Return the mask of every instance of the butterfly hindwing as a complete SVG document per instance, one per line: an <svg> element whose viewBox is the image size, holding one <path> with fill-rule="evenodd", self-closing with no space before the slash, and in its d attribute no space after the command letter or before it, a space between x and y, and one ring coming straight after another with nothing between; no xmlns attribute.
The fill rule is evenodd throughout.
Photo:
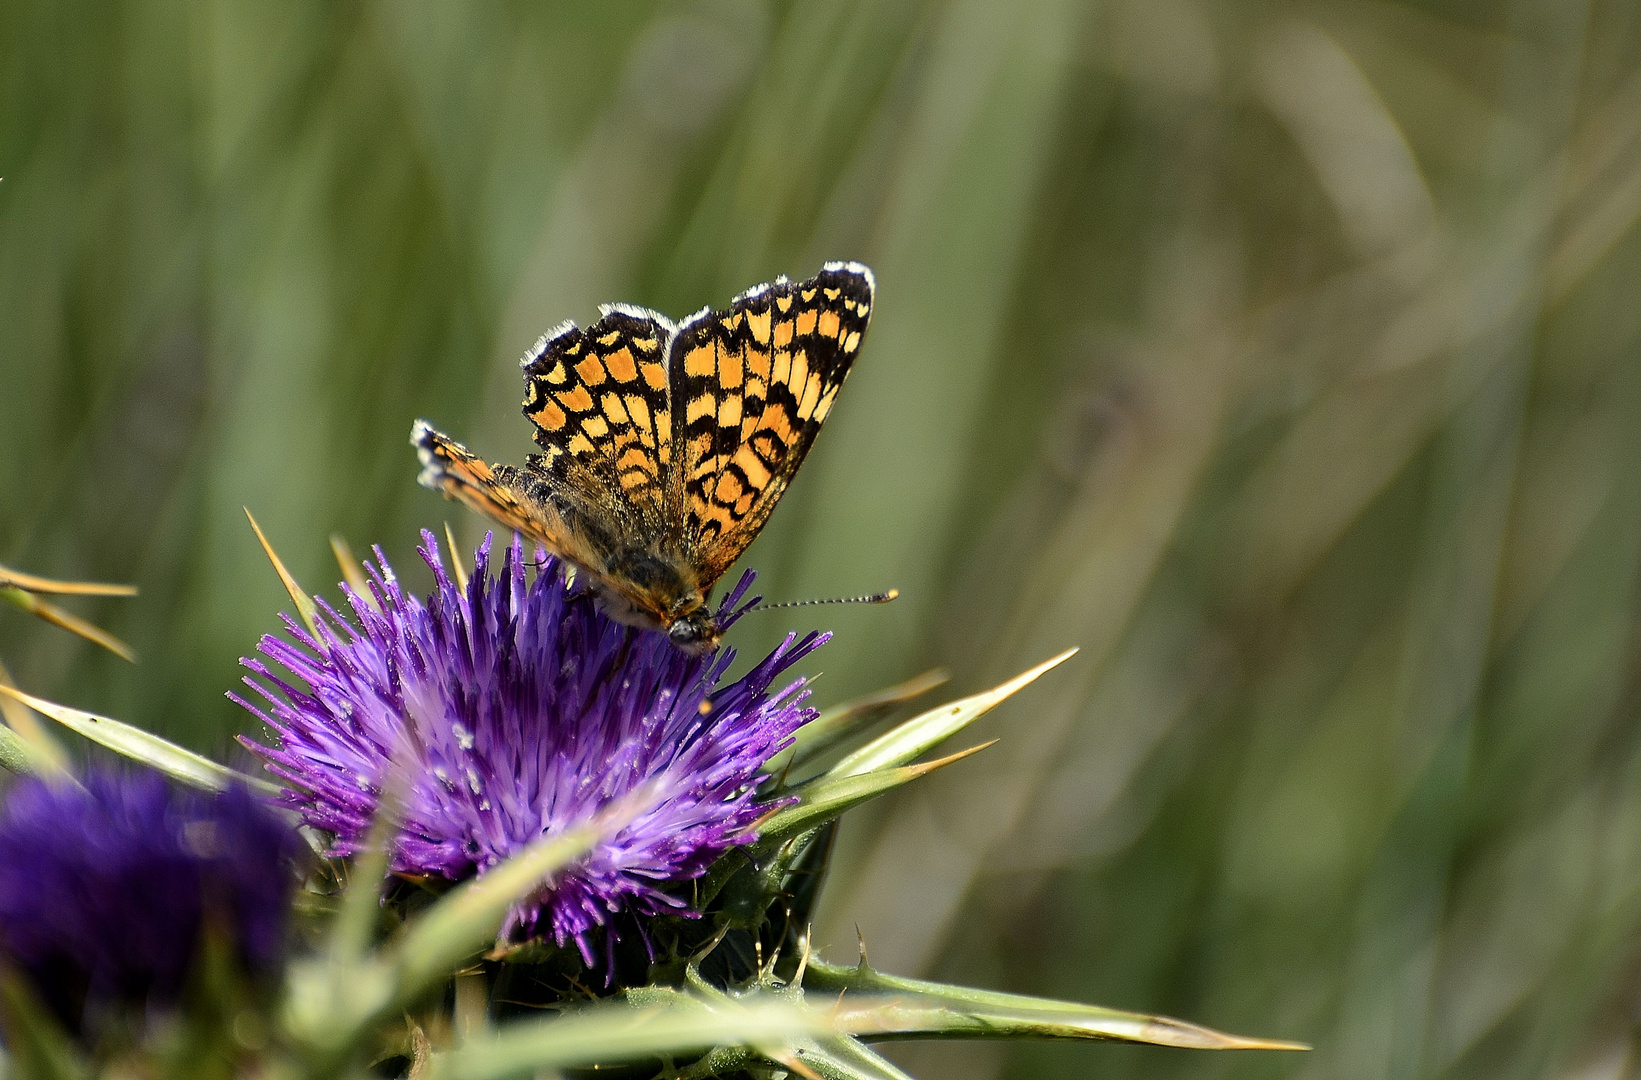
<svg viewBox="0 0 1641 1080"><path fill-rule="evenodd" d="M668 351L676 464L673 513L679 515L689 555L706 587L719 578L754 539L804 459L858 353L870 316L874 286L870 270L856 263L830 263L813 279L795 283L781 279L742 294L724 311L703 311L680 325Z"/></svg>
<svg viewBox="0 0 1641 1080"><path fill-rule="evenodd" d="M581 544L553 507L530 495L529 485L518 469L503 465L493 466L421 419L412 430L411 443L417 448L423 467L419 482L574 561L582 555Z"/></svg>

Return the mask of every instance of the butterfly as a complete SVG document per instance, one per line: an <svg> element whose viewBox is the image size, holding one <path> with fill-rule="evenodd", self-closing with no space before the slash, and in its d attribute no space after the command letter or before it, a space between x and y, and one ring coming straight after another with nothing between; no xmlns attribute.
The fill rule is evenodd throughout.
<svg viewBox="0 0 1641 1080"><path fill-rule="evenodd" d="M860 263L833 263L809 280L793 283L783 277L741 293L724 310L705 308L676 325L656 311L623 304L604 305L599 320L584 330L569 321L545 333L521 362L525 385L523 407L541 451L519 466L491 464L419 419L410 436L423 466L419 482L535 541L577 568L607 614L626 624L665 631L676 646L695 655L715 649L723 631L707 600L714 585L758 534L804 460L857 356L869 321L875 290L872 272Z"/></svg>

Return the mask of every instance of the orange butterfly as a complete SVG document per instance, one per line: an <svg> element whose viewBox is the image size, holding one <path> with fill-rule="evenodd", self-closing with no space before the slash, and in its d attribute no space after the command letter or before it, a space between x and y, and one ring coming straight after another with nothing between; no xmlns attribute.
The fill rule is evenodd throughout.
<svg viewBox="0 0 1641 1080"><path fill-rule="evenodd" d="M529 456L524 466L491 465L419 419L411 432L423 465L419 481L543 545L585 574L606 613L631 625L664 630L678 647L696 654L716 647L722 630L706 600L713 586L755 538L801 465L853 363L867 328L875 289L871 271L858 263L829 263L807 282L775 281L743 292L724 310L703 309L676 326L657 312L626 305L605 305L600 320L584 331L569 321L544 335L522 362L526 386L523 408L543 452Z"/></svg>

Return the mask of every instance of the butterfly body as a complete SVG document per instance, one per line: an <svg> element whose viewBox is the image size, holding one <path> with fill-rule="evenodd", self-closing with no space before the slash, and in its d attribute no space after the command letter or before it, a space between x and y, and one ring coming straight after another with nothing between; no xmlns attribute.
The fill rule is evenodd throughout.
<svg viewBox="0 0 1641 1080"><path fill-rule="evenodd" d="M852 365L867 327L874 290L870 270L856 263L828 263L816 277L796 283L783 279L746 291L723 310L704 309L677 325L655 312L625 305L606 305L599 320L584 330L569 322L544 335L521 363L526 385L523 407L540 449L521 466L491 465L420 420L411 434L423 462L422 483L535 540L579 569L609 615L632 625L665 631L680 648L697 653L716 647L721 630L707 600L713 586L756 536L801 464Z"/></svg>

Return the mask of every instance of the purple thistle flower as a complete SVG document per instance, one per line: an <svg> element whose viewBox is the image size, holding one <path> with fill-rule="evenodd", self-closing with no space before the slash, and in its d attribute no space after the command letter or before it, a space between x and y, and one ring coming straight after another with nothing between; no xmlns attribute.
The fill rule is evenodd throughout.
<svg viewBox="0 0 1641 1080"><path fill-rule="evenodd" d="M286 902L297 881L293 861L302 844L296 830L242 788L215 796L174 787L155 773L106 770L93 772L79 785L35 779L19 780L0 809L0 952L6 964L24 972L45 1004L74 1032L101 1010L123 1006L161 1008L176 1003L193 968L206 927L225 933L249 974L267 974L284 944Z"/></svg>
<svg viewBox="0 0 1641 1080"><path fill-rule="evenodd" d="M351 624L322 602L316 635L285 619L298 645L267 635L257 650L307 686L298 690L254 657L243 662L273 686L246 679L271 705L269 713L238 700L275 730L276 746L245 742L289 786L284 800L310 824L332 835L334 855L351 855L364 844L385 787L393 791L399 823L389 862L395 873L460 880L484 872L541 837L583 824L620 800L623 825L511 914L502 937L524 939L550 930L559 946L573 941L590 967L594 960L589 935L617 915L693 914L669 886L701 875L723 852L753 839L751 827L773 804L755 801L760 769L814 713L802 706L804 679L772 691L773 680L826 639L818 633L787 641L739 680L718 688L734 651L692 658L671 645L665 635L622 626L566 587L558 561L545 556L533 583L527 583L523 548L516 536L494 578L489 573L490 538L477 552L475 573L464 592L447 576L435 538L424 530L421 552L437 584L425 603L406 595L378 548L368 599L343 586L354 619ZM726 599L718 614L730 622L753 577L749 572Z"/></svg>

